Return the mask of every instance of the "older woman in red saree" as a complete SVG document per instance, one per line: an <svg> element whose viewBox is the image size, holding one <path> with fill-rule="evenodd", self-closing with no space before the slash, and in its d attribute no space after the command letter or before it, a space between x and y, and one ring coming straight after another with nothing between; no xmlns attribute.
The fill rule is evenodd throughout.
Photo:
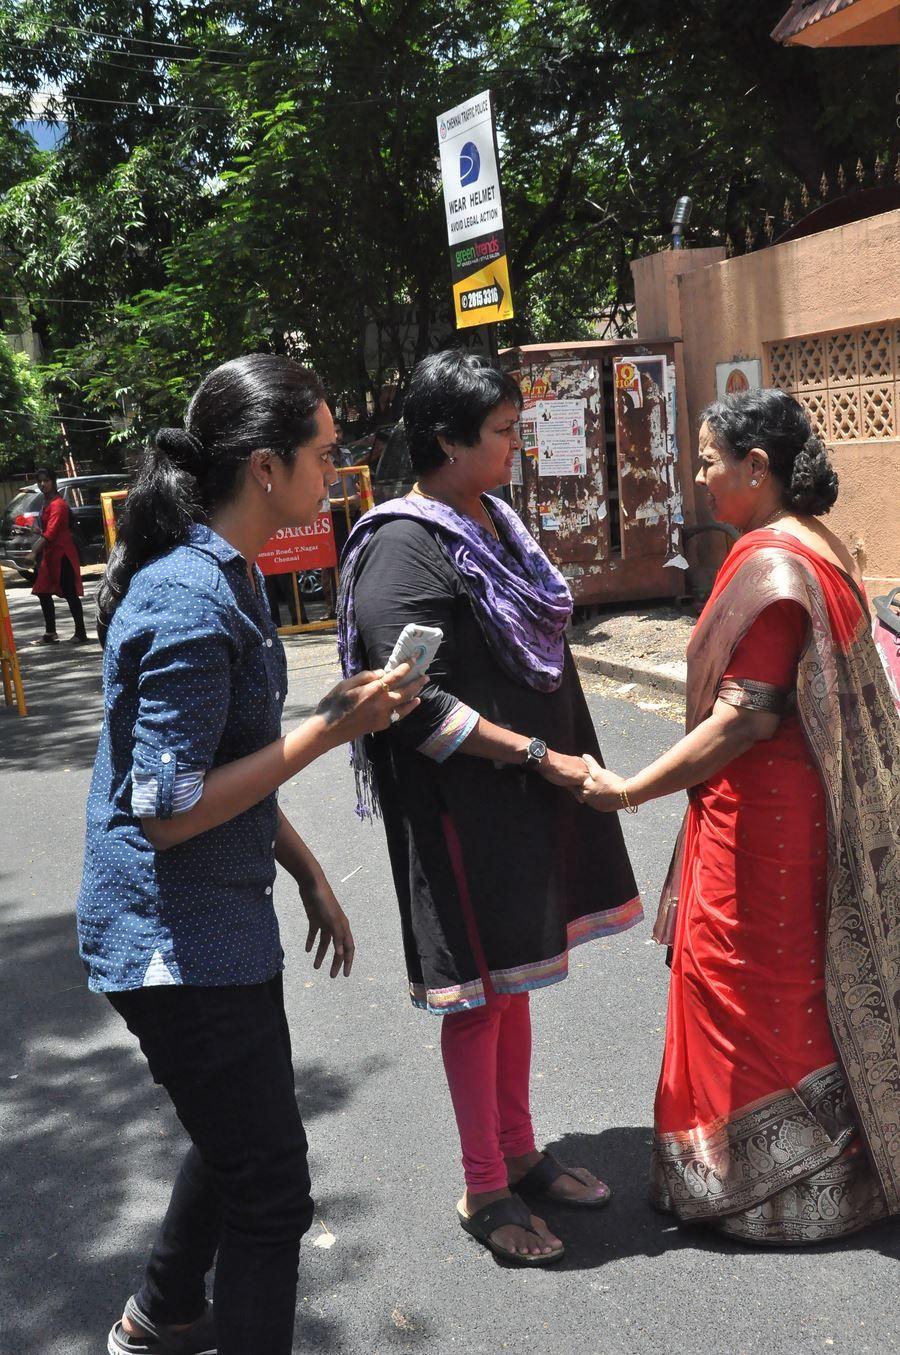
<svg viewBox="0 0 900 1355"><path fill-rule="evenodd" d="M627 780L592 766L583 797L597 809L630 808L663 794L688 788L689 805L654 934L672 946L666 1045L656 1101L651 1193L653 1203L686 1222L704 1222L739 1240L780 1245L832 1240L900 1210L900 852L898 848L898 721L869 630L868 609L854 563L839 540L817 520L837 498L837 479L800 406L781 391L730 397L706 411L700 437L700 473L715 515L743 532L722 567L688 647L688 735L658 761Z"/></svg>

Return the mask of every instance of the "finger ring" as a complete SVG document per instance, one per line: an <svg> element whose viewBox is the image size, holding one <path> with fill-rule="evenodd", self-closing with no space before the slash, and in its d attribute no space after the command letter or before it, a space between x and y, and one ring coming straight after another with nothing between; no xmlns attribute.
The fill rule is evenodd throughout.
<svg viewBox="0 0 900 1355"><path fill-rule="evenodd" d="M385 692L390 693L390 689L384 677L382 675L378 680Z"/></svg>
<svg viewBox="0 0 900 1355"><path fill-rule="evenodd" d="M401 718L399 713L396 709L390 713L390 722L392 725L397 723Z"/></svg>

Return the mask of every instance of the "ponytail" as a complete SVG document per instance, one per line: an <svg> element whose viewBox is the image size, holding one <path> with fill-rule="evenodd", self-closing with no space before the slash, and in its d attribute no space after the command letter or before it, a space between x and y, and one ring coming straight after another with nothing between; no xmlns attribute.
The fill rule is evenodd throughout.
<svg viewBox="0 0 900 1355"><path fill-rule="evenodd" d="M267 449L290 465L299 447L314 437L316 412L326 396L318 376L285 357L268 354L252 354L221 365L204 379L188 406L185 428L162 428L141 459L136 479L123 506L117 536L98 595L98 632L103 640L114 612L126 594L134 574L151 559L184 542L193 523L206 521L212 508L231 499L237 491L245 465L253 450Z"/></svg>
<svg viewBox="0 0 900 1355"><path fill-rule="evenodd" d="M164 428L157 435L154 444L142 457L137 476L128 494L117 528L117 535L98 594L98 627L104 636L115 610L127 592L132 576L149 560L184 541L190 526L198 517L197 471L202 450L196 438L182 429Z"/></svg>

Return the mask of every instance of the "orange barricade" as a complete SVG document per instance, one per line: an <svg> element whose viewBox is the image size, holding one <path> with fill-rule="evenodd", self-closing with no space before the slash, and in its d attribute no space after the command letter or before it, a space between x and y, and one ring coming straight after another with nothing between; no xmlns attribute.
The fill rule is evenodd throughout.
<svg viewBox="0 0 900 1355"><path fill-rule="evenodd" d="M8 604L2 570L0 568L0 667L2 673L5 701L7 706L12 705L14 695L19 715L24 716L28 714Z"/></svg>
<svg viewBox="0 0 900 1355"><path fill-rule="evenodd" d="M312 527L283 529L268 543L257 559L264 574L291 574L295 614L298 618L303 614L298 579L298 571L319 570L332 575L335 598L339 582L339 568L334 529L334 515L342 512L348 533L357 517L370 510L374 505L369 467L365 466L348 466L335 469L343 489L341 499L330 499ZM314 621L300 621L277 628L280 635L336 631L336 622L333 618ZM353 479L358 482L354 492Z"/></svg>
<svg viewBox="0 0 900 1355"><path fill-rule="evenodd" d="M116 504L124 501L128 494L127 490L103 492L100 497L104 536L107 554L108 557L116 540L117 533Z"/></svg>

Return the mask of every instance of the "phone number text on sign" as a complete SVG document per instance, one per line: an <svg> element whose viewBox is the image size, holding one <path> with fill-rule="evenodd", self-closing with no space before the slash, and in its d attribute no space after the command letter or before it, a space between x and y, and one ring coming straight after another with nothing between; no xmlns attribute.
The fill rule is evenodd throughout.
<svg viewBox="0 0 900 1355"><path fill-rule="evenodd" d="M495 286L462 293L460 300L460 309L469 310L477 308L499 306L501 298L499 288Z"/></svg>
<svg viewBox="0 0 900 1355"><path fill-rule="evenodd" d="M322 511L312 525L304 527L288 527L277 532L260 553L257 561L264 575L269 575L314 569L333 568L337 562L335 542L330 511Z"/></svg>

